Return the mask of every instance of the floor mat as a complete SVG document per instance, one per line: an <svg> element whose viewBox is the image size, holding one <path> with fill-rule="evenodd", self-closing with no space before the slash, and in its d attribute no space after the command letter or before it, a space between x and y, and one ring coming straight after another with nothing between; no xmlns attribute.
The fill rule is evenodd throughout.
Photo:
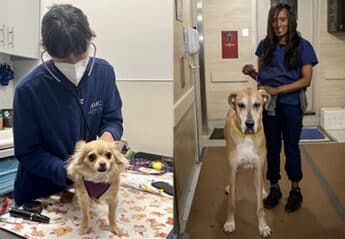
<svg viewBox="0 0 345 239"><path fill-rule="evenodd" d="M330 140L327 136L320 128L316 127L304 127L302 130L300 138L301 143L302 142L310 141L317 142L321 142L330 141Z"/></svg>
<svg viewBox="0 0 345 239"><path fill-rule="evenodd" d="M317 142L330 141L330 140L327 136L320 128L316 127L304 127L302 130L300 140L301 142L305 142L310 141ZM224 139L224 129L222 128L215 128L212 133L209 139Z"/></svg>
<svg viewBox="0 0 345 239"><path fill-rule="evenodd" d="M219 140L224 139L224 129L222 128L214 128L213 132L212 133L209 138L210 139L214 139Z"/></svg>

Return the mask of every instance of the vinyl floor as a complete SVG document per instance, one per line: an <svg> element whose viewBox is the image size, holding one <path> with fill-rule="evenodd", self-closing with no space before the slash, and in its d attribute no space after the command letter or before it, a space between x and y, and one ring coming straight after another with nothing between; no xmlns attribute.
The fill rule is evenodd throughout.
<svg viewBox="0 0 345 239"><path fill-rule="evenodd" d="M303 239L308 238L319 239L324 238L345 239L345 144L335 143L319 143L317 144L301 144L303 179L300 184L303 196L303 203L301 209L293 213L286 213L284 208L290 187L284 168L285 159L282 154L280 186L283 194L282 199L277 207L266 211L266 219L272 230L272 239ZM224 189L227 184L228 168L224 147L209 147L204 160L192 206L186 232L189 239L230 239L261 238L258 233L257 225L255 192L252 173L250 169L244 169L239 171L236 184L236 211L235 215L236 231L230 234L223 233L223 225L226 218L226 203L227 197L224 193ZM265 182L266 190L269 191L269 184Z"/></svg>

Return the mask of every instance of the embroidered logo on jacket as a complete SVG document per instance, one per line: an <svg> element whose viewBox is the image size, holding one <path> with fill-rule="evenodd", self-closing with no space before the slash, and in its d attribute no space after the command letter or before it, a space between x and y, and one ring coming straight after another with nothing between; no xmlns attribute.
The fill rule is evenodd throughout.
<svg viewBox="0 0 345 239"><path fill-rule="evenodd" d="M98 100L90 104L88 114L93 115L97 114L101 112L102 112L103 106L102 101L100 100Z"/></svg>

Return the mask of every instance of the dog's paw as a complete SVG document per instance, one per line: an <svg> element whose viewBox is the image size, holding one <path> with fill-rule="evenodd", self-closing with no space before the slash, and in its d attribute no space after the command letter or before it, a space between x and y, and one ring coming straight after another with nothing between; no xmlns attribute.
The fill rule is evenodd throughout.
<svg viewBox="0 0 345 239"><path fill-rule="evenodd" d="M99 226L101 230L110 230L110 225L104 224L102 222Z"/></svg>
<svg viewBox="0 0 345 239"><path fill-rule="evenodd" d="M84 235L89 233L89 228L86 226L81 226L79 232L80 235Z"/></svg>
<svg viewBox="0 0 345 239"><path fill-rule="evenodd" d="M233 221L229 221L225 222L224 226L224 230L226 233L230 233L234 231L235 231L235 222Z"/></svg>
<svg viewBox="0 0 345 239"><path fill-rule="evenodd" d="M116 234L119 235L121 235L122 231L118 226L115 225L111 227L111 231Z"/></svg>
<svg viewBox="0 0 345 239"><path fill-rule="evenodd" d="M229 195L230 190L230 186L228 184L225 188L225 194L228 195Z"/></svg>
<svg viewBox="0 0 345 239"><path fill-rule="evenodd" d="M259 234L263 237L267 237L271 236L271 228L266 224L262 224L264 225L259 225Z"/></svg>

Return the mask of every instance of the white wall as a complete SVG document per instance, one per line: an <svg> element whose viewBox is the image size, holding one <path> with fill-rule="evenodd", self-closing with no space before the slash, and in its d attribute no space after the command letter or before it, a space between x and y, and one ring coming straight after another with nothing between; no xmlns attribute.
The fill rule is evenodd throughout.
<svg viewBox="0 0 345 239"><path fill-rule="evenodd" d="M124 127L124 136L133 150L172 156L173 152L173 112L172 108L173 92L172 80L173 76L173 7L172 0L147 0L143 1L131 0L122 1L118 0L100 0L96 2L89 0L78 1L74 0L41 0L41 16L47 11L47 7L55 3L70 3L82 9L88 17L91 27L96 33L97 56L107 60L115 67L119 89L123 103ZM18 72L30 71L31 67L19 61L16 66Z"/></svg>
<svg viewBox="0 0 345 239"><path fill-rule="evenodd" d="M173 51L172 47L173 41L173 7L172 0L100 0L96 1L90 0L41 0L42 14L46 12L48 7L55 3L71 3L84 11L88 18L91 28L96 34L97 55L106 59L114 65L117 72L118 77L122 79L155 79L159 80L164 79L172 79L173 69Z"/></svg>
<svg viewBox="0 0 345 239"><path fill-rule="evenodd" d="M118 85L121 96L123 100L124 128L124 134L123 138L129 142L129 146L138 151L150 152L168 156L172 156L173 152L173 82L146 82L140 81L136 82L130 81L119 81Z"/></svg>

